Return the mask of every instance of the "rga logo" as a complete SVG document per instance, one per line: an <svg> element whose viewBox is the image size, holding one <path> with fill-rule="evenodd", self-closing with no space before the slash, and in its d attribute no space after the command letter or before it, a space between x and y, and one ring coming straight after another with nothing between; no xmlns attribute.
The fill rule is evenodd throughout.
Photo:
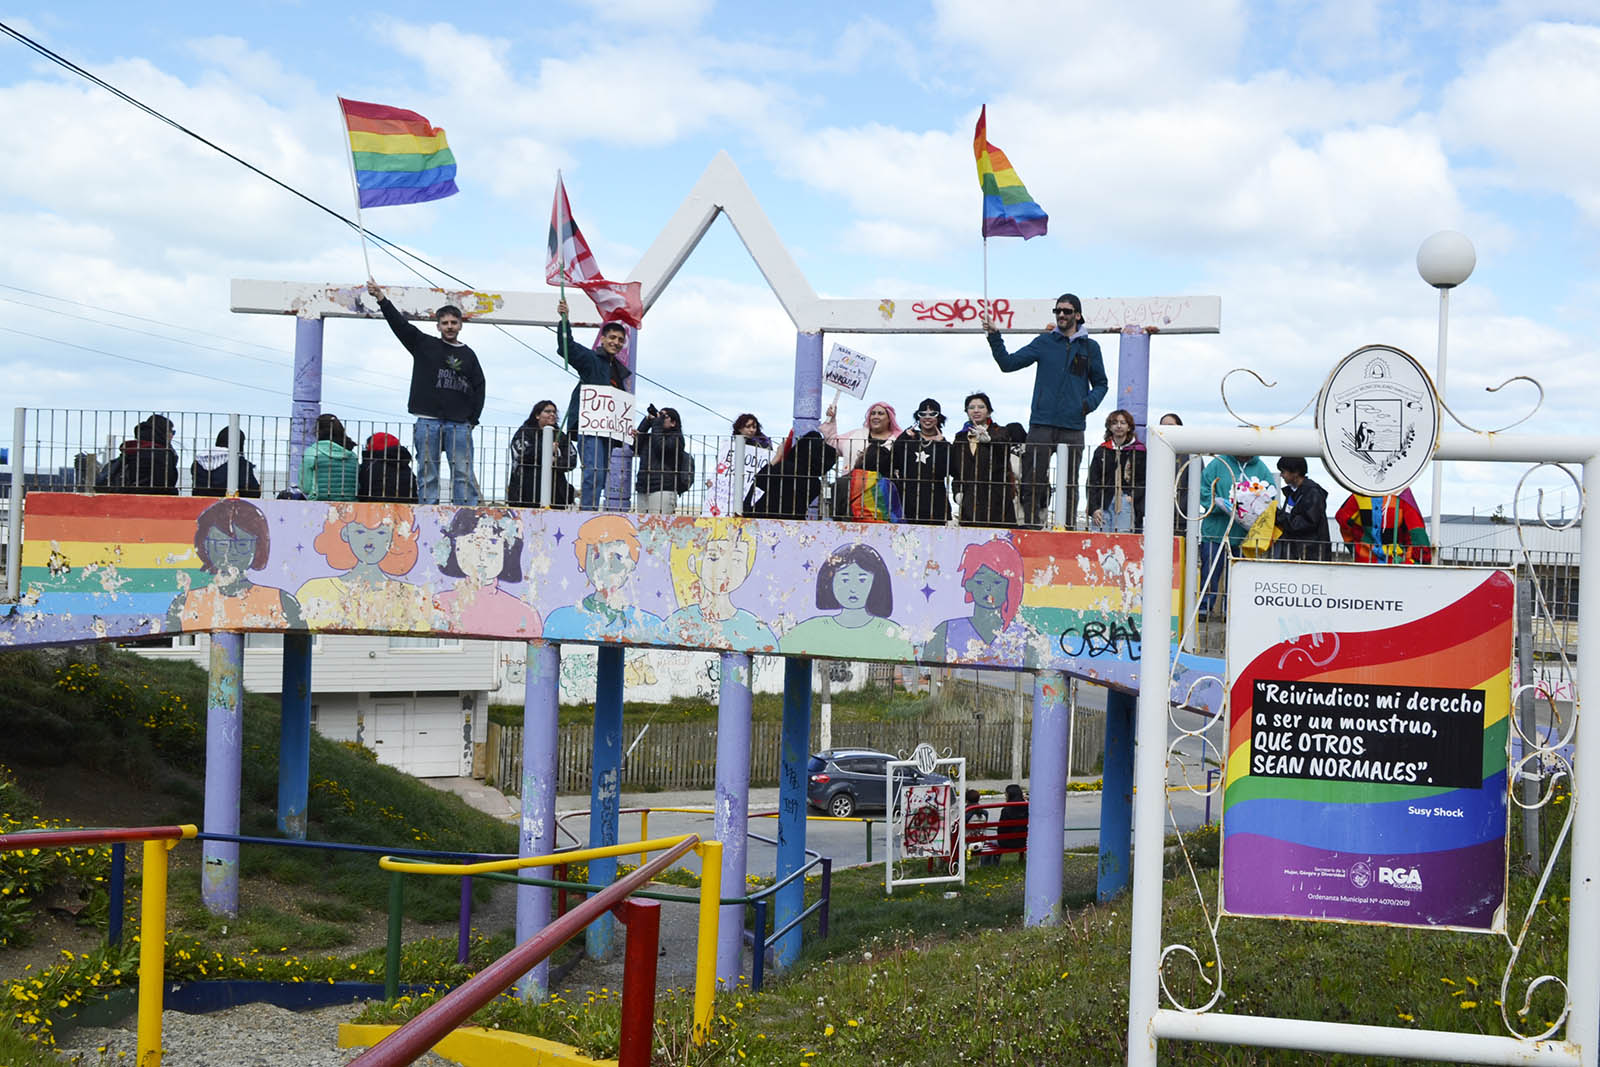
<svg viewBox="0 0 1600 1067"><path fill-rule="evenodd" d="M1414 868L1394 867L1384 867L1380 866L1378 870L1378 882L1382 885L1387 885L1413 892L1420 892L1423 887L1419 869Z"/></svg>
<svg viewBox="0 0 1600 1067"><path fill-rule="evenodd" d="M1352 865L1350 872L1350 879L1355 888L1363 889L1370 885L1372 880L1372 873L1370 864L1365 861L1358 861Z"/></svg>

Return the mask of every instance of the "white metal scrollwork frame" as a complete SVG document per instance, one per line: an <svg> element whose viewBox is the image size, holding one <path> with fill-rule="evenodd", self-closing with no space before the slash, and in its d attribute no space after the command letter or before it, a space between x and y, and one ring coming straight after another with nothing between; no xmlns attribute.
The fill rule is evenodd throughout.
<svg viewBox="0 0 1600 1067"><path fill-rule="evenodd" d="M1575 740L1579 751L1600 746L1579 710L1553 739L1523 738L1523 756L1512 773L1525 777L1539 764L1550 769L1533 807L1546 804L1559 777L1571 776L1571 804L1533 900L1541 897L1563 844L1572 848L1567 975L1537 977L1525 990L1522 1004L1547 982L1563 986L1567 1007L1563 1017L1544 1033L1522 1036L1511 1022L1516 1005L1505 1004L1523 939L1534 917L1531 907L1514 939L1501 988L1502 1016L1509 1036L1442 1032L1298 1019L1251 1017L1210 1011L1222 992L1222 960L1218 952L1212 995L1196 1007L1161 1007L1166 990L1162 968L1173 954L1199 959L1188 945L1162 946L1162 850L1173 644L1167 627L1146 627L1143 657L1147 669L1141 686L1135 772L1133 897L1128 1064L1153 1067L1160 1038L1483 1063L1537 1063L1600 1067L1600 823L1600 817L1580 818L1579 807L1600 793L1600 760L1566 762L1558 748ZM1172 554L1150 548L1172 542L1175 453L1321 456L1317 432L1249 423L1244 429L1150 426L1146 507L1146 582L1159 589L1171 584ZM1475 431L1440 435L1439 459L1523 463L1560 468L1582 488L1600 476L1600 437L1510 436ZM1600 668L1600 582L1579 582L1576 675L1579 684ZM1580 556L1600 559L1599 522L1581 527ZM1206 920L1215 953L1217 920L1207 909ZM1548 618L1551 612L1539 590L1535 608ZM1208 675L1194 685L1222 684ZM1565 1040L1552 1039L1565 1024ZM1512 802L1527 806L1513 789ZM1523 733L1515 714L1512 728ZM1581 465L1581 477L1567 465Z"/></svg>

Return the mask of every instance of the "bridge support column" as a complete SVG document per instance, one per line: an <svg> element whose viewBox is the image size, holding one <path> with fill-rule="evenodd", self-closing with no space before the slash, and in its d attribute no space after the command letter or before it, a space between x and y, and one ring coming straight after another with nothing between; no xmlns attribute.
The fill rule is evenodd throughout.
<svg viewBox="0 0 1600 1067"><path fill-rule="evenodd" d="M1115 690L1108 690L1106 696L1105 744L1102 779L1097 899L1104 901L1128 889L1131 884L1131 842L1136 696Z"/></svg>
<svg viewBox="0 0 1600 1067"><path fill-rule="evenodd" d="M296 317L296 324L292 390L288 483L297 487L303 453L315 441L315 425L321 410L324 321L321 317Z"/></svg>
<svg viewBox="0 0 1600 1067"><path fill-rule="evenodd" d="M806 795L812 689L812 660L808 658L786 658L781 745L777 862L776 874L779 881L804 866L806 859ZM803 877L775 893L775 927L782 926L804 909L804 881ZM802 945L801 931L798 927L774 942L775 962L780 969L795 963Z"/></svg>
<svg viewBox="0 0 1600 1067"><path fill-rule="evenodd" d="M1119 351L1117 385L1117 407L1128 410L1134 417L1134 433L1140 441L1144 440L1148 417L1149 366L1150 360L1150 334L1142 327L1125 327L1119 338Z"/></svg>
<svg viewBox="0 0 1600 1067"><path fill-rule="evenodd" d="M621 646L604 645L597 647L597 677L594 710L592 778L589 823L589 847L600 847L617 843L620 800L624 674L624 650ZM586 954L592 959L603 959L611 950L616 922L609 912L593 922L586 930ZM607 886L615 880L618 863L615 857L588 861L588 883Z"/></svg>
<svg viewBox="0 0 1600 1067"><path fill-rule="evenodd" d="M751 657L743 653L721 653L714 803L714 836L722 845L721 881L724 896L743 896L747 871L751 720L752 714ZM719 921L716 973L718 983L730 989L736 986L742 973L745 906L737 904L723 905Z"/></svg>
<svg viewBox="0 0 1600 1067"><path fill-rule="evenodd" d="M1025 877L1024 922L1026 926L1057 925L1062 917L1062 861L1068 769L1066 765L1069 730L1066 677L1059 671L1039 671L1035 677L1027 841L1028 862Z"/></svg>
<svg viewBox="0 0 1600 1067"><path fill-rule="evenodd" d="M530 640L526 650L519 857L546 855L555 850L560 656L559 644ZM516 921L516 942L522 944L551 922L553 889L524 885L517 888ZM549 961L542 962L518 980L518 994L524 999L541 999L548 989ZM539 870L537 876L548 877L548 871Z"/></svg>
<svg viewBox="0 0 1600 1067"><path fill-rule="evenodd" d="M823 343L824 335L820 333L798 332L796 338L793 420L793 428L797 437L818 428L822 411Z"/></svg>
<svg viewBox="0 0 1600 1067"><path fill-rule="evenodd" d="M311 728L312 664L313 637L307 633L284 633L283 642L278 799L278 830L292 840L306 840L309 778L309 755Z"/></svg>
<svg viewBox="0 0 1600 1067"><path fill-rule="evenodd" d="M242 696L243 634L214 632L210 637L210 669L208 689L203 827L206 833L238 835L240 826L240 801L242 762ZM216 915L238 915L238 867L239 845L235 842L205 842L203 847L202 898L206 909Z"/></svg>

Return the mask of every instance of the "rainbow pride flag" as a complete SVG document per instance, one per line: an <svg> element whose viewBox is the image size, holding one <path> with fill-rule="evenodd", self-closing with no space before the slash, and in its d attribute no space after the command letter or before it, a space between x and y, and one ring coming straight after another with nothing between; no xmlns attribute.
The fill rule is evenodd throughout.
<svg viewBox="0 0 1600 1067"><path fill-rule="evenodd" d="M905 521L899 489L892 480L875 472L864 470L852 470L850 476L850 505L851 517L856 520L899 523Z"/></svg>
<svg viewBox="0 0 1600 1067"><path fill-rule="evenodd" d="M456 162L443 130L432 126L423 116L411 110L338 98L347 125L359 204L361 208L427 202L458 193L455 182Z"/></svg>
<svg viewBox="0 0 1600 1067"><path fill-rule="evenodd" d="M977 122L974 139L974 150L980 184L983 194L983 237L998 236L1018 236L1026 239L1047 233L1048 216L1039 204L1033 200L1003 151L988 142L986 131L986 104Z"/></svg>

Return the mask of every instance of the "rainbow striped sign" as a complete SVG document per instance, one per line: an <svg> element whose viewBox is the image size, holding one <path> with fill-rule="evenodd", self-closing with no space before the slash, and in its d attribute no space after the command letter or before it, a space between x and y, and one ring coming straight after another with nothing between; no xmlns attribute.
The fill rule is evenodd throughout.
<svg viewBox="0 0 1600 1067"><path fill-rule="evenodd" d="M1505 930L1508 737L1514 582L1510 572L1479 569L1242 561L1230 573L1234 599L1229 625L1229 721L1222 830L1223 912L1234 915L1356 921L1496 932Z"/></svg>

